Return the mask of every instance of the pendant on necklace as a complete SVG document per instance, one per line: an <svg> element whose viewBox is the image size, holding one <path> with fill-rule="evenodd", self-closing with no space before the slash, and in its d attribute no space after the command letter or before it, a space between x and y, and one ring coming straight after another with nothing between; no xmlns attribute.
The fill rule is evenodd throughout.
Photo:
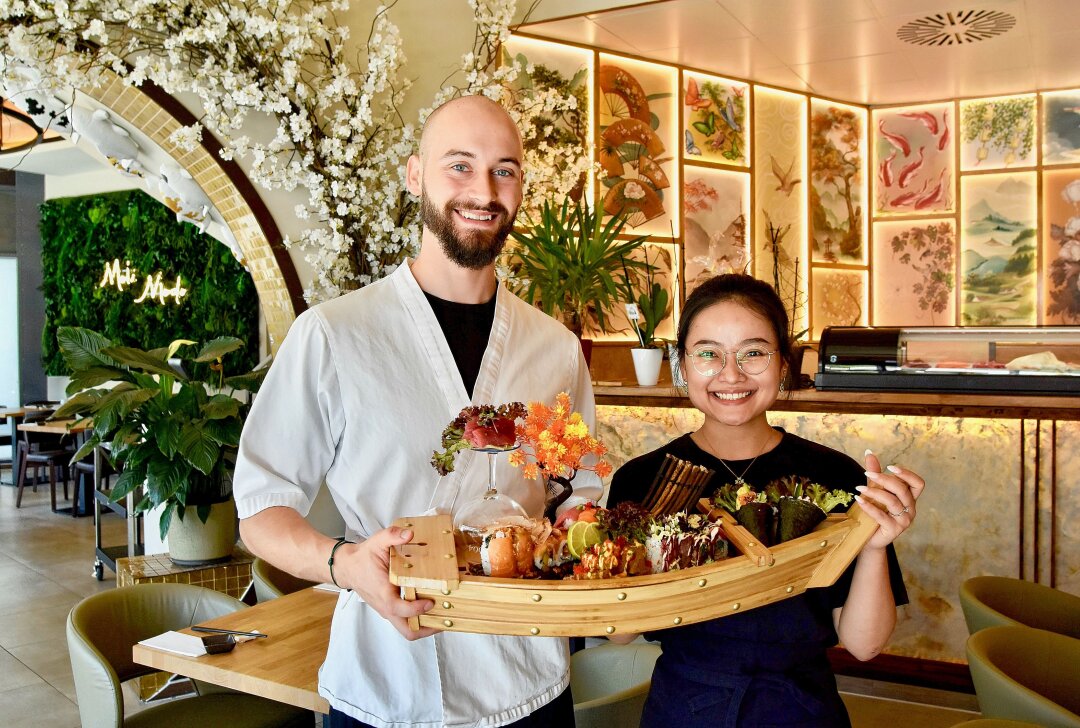
<svg viewBox="0 0 1080 728"><path fill-rule="evenodd" d="M736 477L734 485L740 487L746 485L746 481L744 480L742 476L737 476L739 477Z"/></svg>

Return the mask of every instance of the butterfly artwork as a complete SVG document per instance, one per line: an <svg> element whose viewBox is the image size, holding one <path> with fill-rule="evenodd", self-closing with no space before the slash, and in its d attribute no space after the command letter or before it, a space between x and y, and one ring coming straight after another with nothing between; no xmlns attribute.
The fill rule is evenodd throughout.
<svg viewBox="0 0 1080 728"><path fill-rule="evenodd" d="M716 132L716 113L710 112L703 121L698 121L692 122L692 126L705 137L712 137Z"/></svg>
<svg viewBox="0 0 1080 728"><path fill-rule="evenodd" d="M694 141L692 133L689 129L684 129L685 146L686 154L691 155L699 156L702 154L701 150Z"/></svg>
<svg viewBox="0 0 1080 728"><path fill-rule="evenodd" d="M684 104L698 111L708 108L712 103L711 99L707 98L701 98L698 85L694 78L690 77L687 82L687 87L684 99Z"/></svg>
<svg viewBox="0 0 1080 728"><path fill-rule="evenodd" d="M734 132L738 133L742 131L742 127L738 120L737 121L733 100L732 98L728 98L726 106L720 111L722 117L725 122Z"/></svg>

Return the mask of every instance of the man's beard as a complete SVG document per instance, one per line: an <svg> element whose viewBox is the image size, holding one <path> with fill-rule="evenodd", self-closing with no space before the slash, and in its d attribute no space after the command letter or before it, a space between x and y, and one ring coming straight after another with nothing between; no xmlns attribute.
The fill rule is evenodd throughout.
<svg viewBox="0 0 1080 728"><path fill-rule="evenodd" d="M442 211L438 210L425 194L421 196L421 218L423 225L435 235L447 257L456 264L467 269L479 270L493 263L501 252L507 238L513 227L513 217L499 202L493 202L484 207L459 203L453 200L447 202ZM504 220L501 226L491 233L479 230L471 230L460 234L454 223L455 209L502 214Z"/></svg>

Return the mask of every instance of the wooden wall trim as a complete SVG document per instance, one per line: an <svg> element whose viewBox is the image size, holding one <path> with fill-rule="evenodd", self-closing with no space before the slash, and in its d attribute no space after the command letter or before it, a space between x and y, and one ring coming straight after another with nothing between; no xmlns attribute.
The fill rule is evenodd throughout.
<svg viewBox="0 0 1080 728"><path fill-rule="evenodd" d="M974 694L974 688L967 664L883 654L863 663L839 646L828 650L828 658L835 674L874 680L880 680L922 687Z"/></svg>

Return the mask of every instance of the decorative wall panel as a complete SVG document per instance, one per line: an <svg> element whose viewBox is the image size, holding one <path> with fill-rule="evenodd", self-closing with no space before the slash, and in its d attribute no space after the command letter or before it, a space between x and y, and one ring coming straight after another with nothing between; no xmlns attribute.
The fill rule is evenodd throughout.
<svg viewBox="0 0 1080 728"><path fill-rule="evenodd" d="M871 271L873 283L873 303L872 324L876 326L928 326L955 325L956 258L957 240L952 220L877 222L874 226L874 263Z"/></svg>
<svg viewBox="0 0 1080 728"><path fill-rule="evenodd" d="M960 180L963 204L961 246L961 323L965 325L1032 325L1036 323L1036 254L1037 236L1036 174L1031 172L966 176Z"/></svg>
<svg viewBox="0 0 1080 728"><path fill-rule="evenodd" d="M953 103L890 109L874 112L874 140L875 214L931 213L952 212L954 203L953 185L954 181Z"/></svg>

